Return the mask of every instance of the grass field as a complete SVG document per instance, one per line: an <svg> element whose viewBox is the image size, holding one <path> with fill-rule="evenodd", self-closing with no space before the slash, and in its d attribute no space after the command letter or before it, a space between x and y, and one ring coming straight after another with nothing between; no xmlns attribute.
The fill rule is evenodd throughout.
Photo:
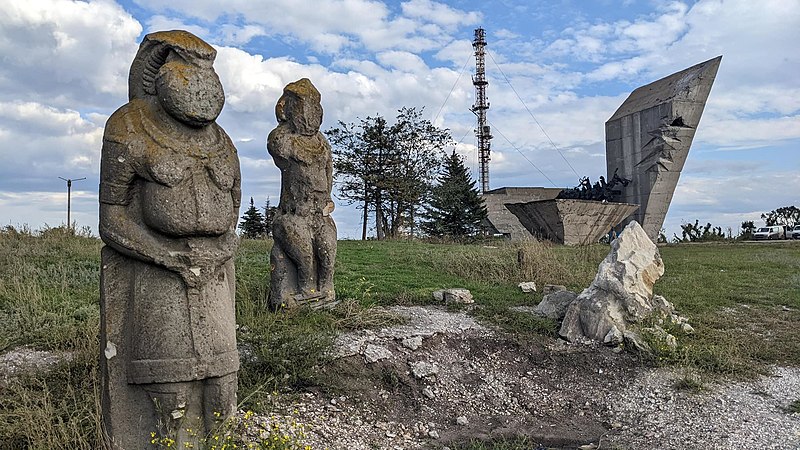
<svg viewBox="0 0 800 450"><path fill-rule="evenodd" d="M556 323L506 309L512 305L536 305L542 296L522 294L516 286L521 281L562 284L577 292L590 284L598 264L608 251L608 246L558 247L539 243L515 244L500 242L466 245L412 242L340 241L336 266L336 288L343 305L331 312L268 313L263 307L268 281L269 241L243 241L237 256L237 321L240 326L239 339L256 356L240 370L240 399L245 399L245 407L258 409L265 394L274 390L290 391L324 383L313 368L324 361L324 355L337 331L389 323L394 319L372 306L430 303L433 289L464 286L473 292L477 307L470 313L515 335L554 336ZM0 448L30 449L99 449L98 390L99 259L100 241L92 237L71 236L56 228L37 234L6 229L0 233L0 353L22 346L43 350L70 353L71 357L49 372L0 380ZM671 300L697 331L693 336L682 336L676 352L660 354L652 363L675 364L708 376L748 377L760 372L769 364L800 365L800 244L786 242L760 245L737 243L669 245L661 248L667 274L656 284L656 292Z"/></svg>

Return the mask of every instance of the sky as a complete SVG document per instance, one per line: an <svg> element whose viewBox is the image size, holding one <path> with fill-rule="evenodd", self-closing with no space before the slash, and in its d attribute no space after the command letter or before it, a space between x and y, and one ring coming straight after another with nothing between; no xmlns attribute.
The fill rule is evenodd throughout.
<svg viewBox="0 0 800 450"><path fill-rule="evenodd" d="M225 89L226 104L218 121L234 141L241 159L244 207L252 196L257 204L279 201L280 173L265 150L266 135L275 127L274 105L286 84L307 76L321 92L325 118L322 130L377 114L392 119L403 106L424 108L424 116L449 130L477 179L475 116L468 110L474 101L472 40L475 27L486 29L489 121L493 129L490 187L518 186L573 187L584 174L594 180L605 173L604 124L633 89L722 54L722 62L665 222L667 235L680 234L680 224L697 220L737 231L745 219L761 225L760 214L800 202L800 0L700 0L696 1L600 0L383 1L379 0L90 0L0 0L0 225L56 226L66 222L66 183L57 177L81 179L72 185L72 219L97 233L99 165L104 125L111 113L126 102L129 66L145 33L185 28L217 48L215 67ZM360 212L338 200L335 218L341 239L360 237Z"/></svg>

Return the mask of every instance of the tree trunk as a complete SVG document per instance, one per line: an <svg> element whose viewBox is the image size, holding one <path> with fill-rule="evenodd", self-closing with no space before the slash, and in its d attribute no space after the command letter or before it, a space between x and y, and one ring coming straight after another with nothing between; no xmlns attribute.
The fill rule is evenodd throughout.
<svg viewBox="0 0 800 450"><path fill-rule="evenodd" d="M384 232L384 219L383 215L382 202L380 194L377 194L376 197L375 209L376 219L376 232L377 240L384 240L385 237Z"/></svg>
<svg viewBox="0 0 800 450"><path fill-rule="evenodd" d="M362 233L362 237L361 239L362 241L366 240L367 236L367 232L368 212L368 202L366 199L366 195L365 198L363 209Z"/></svg>

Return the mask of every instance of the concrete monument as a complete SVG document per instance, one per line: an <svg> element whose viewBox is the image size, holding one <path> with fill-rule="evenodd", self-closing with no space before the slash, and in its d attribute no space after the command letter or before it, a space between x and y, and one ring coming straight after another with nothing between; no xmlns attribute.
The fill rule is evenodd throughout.
<svg viewBox="0 0 800 450"><path fill-rule="evenodd" d="M332 159L330 145L319 130L322 122L323 112L320 102L320 94L310 81L305 78L287 85L276 105L277 127L269 134L267 148L282 175L280 201L273 225L274 243L270 257L271 273L269 303L272 309L302 305L314 307L330 306L336 301L333 280L337 240L336 226L330 214L335 209L331 198L332 180Z"/></svg>
<svg viewBox="0 0 800 450"><path fill-rule="evenodd" d="M622 220L637 209L637 205L619 203L572 199L554 199L522 203L506 203L506 208L516 216L520 222L532 235L542 239L547 239L559 244L572 245L584 245L596 243L603 236Z"/></svg>
<svg viewBox="0 0 800 450"><path fill-rule="evenodd" d="M606 123L606 147L607 173L609 178L616 173L623 178L631 180L628 185L620 188L622 192L614 201L639 205L639 209L619 225L620 229L633 220L638 221L651 239L655 241L661 229L675 189L717 72L722 57L720 56L634 90L626 100Z"/></svg>
<svg viewBox="0 0 800 450"><path fill-rule="evenodd" d="M150 447L153 439L172 439L182 447L197 444L204 434L235 411L239 359L236 344L234 302L235 279L233 258L238 242L235 230L240 202L240 173L238 157L231 140L215 122L224 104L223 88L212 66L217 51L185 30L150 33L144 39L133 62L129 78L129 102L116 111L106 123L101 160L100 206L100 234L103 241L101 280L101 340L102 414L106 442L111 448L132 450Z"/></svg>
<svg viewBox="0 0 800 450"><path fill-rule="evenodd" d="M517 217L505 205L509 203L525 203L534 201L555 199L561 192L561 188L527 187L504 187L488 191L482 194L489 215L483 224L492 235L501 235L511 240L529 240L534 238Z"/></svg>

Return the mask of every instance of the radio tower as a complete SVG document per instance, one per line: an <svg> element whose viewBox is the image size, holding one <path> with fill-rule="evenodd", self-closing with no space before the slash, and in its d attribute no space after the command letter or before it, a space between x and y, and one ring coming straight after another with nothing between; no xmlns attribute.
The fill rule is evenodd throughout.
<svg viewBox="0 0 800 450"><path fill-rule="evenodd" d="M470 110L478 117L478 126L475 132L478 142L478 156L480 167L481 193L486 193L489 189L489 171L490 149L490 141L492 137L489 124L487 126L486 113L489 108L486 95L486 88L488 84L485 75L485 49L486 44L485 35L485 30L482 28L477 28L474 33L473 49L475 49L476 65L476 73L473 79L473 83L476 93L476 101Z"/></svg>

